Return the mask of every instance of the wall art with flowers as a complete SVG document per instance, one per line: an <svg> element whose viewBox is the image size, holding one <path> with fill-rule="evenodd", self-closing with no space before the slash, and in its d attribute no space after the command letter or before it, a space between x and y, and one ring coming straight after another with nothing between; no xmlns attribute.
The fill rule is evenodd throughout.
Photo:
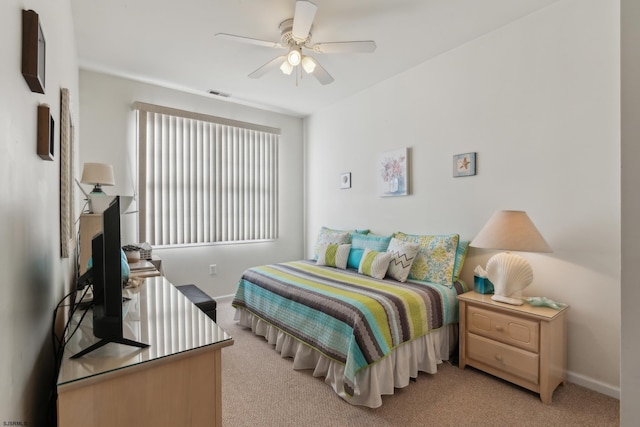
<svg viewBox="0 0 640 427"><path fill-rule="evenodd" d="M382 153L379 161L377 170L378 178L378 194L383 197L402 196L408 195L409 182L408 169L408 149L404 148Z"/></svg>

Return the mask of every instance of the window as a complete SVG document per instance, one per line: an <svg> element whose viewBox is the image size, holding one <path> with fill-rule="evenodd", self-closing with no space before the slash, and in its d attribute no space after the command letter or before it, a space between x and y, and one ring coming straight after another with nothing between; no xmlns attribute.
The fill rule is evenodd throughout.
<svg viewBox="0 0 640 427"><path fill-rule="evenodd" d="M280 130L257 125L142 103L134 102L137 118L139 178L139 225L140 239L155 246L205 244L219 242L236 242L270 240L278 237L278 146Z"/></svg>

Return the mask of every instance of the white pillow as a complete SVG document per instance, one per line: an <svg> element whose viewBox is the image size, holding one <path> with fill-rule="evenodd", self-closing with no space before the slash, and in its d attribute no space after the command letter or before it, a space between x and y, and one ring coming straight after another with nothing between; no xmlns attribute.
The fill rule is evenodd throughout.
<svg viewBox="0 0 640 427"><path fill-rule="evenodd" d="M318 265L324 265L332 267L336 267L342 269L346 269L348 257L350 252L351 244L320 244L318 247L318 255L316 263Z"/></svg>
<svg viewBox="0 0 640 427"><path fill-rule="evenodd" d="M365 275L379 279L383 279L386 274L389 264L391 256L388 252L380 252L365 248L359 265L358 272Z"/></svg>
<svg viewBox="0 0 640 427"><path fill-rule="evenodd" d="M410 272L412 265L420 246L418 243L406 242L392 237L387 250L391 257L387 273L390 277L400 282L405 282Z"/></svg>
<svg viewBox="0 0 640 427"><path fill-rule="evenodd" d="M320 245L325 244L346 244L351 243L351 233L347 231L341 231L333 230L322 227L320 232L318 235L314 249L314 259L317 259L318 255L318 249Z"/></svg>

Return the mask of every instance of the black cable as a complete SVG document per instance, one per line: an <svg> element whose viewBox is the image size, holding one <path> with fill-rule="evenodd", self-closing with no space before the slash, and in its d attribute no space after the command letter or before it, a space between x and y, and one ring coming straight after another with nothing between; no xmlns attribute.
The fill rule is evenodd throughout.
<svg viewBox="0 0 640 427"><path fill-rule="evenodd" d="M76 302L77 290L71 292L63 298L63 300L72 294L74 295L74 299L70 307L71 307L67 321L62 332L62 336L59 338L55 336L58 346L56 356L57 368L58 370L62 360L62 355L68 341L73 334L77 330L79 323L71 334L67 334L67 333L72 322L72 319L79 307L80 303L84 299L90 288L89 286L86 286L80 298L80 301ZM54 323L57 316L57 312L60 307L60 303L54 313ZM81 319L83 319L86 312L82 315Z"/></svg>
<svg viewBox="0 0 640 427"><path fill-rule="evenodd" d="M54 355L58 356L57 355L59 350L63 343L63 339L58 338L55 329L57 318L58 311L65 301L68 298L73 295L75 297L77 290L73 290L64 296L58 303L53 311L53 319L51 331L53 344ZM63 331L63 335L66 330L71 318L71 315L73 311L73 305L71 310L70 315L66 325ZM57 356L56 359L56 371L59 366L57 363Z"/></svg>
<svg viewBox="0 0 640 427"><path fill-rule="evenodd" d="M71 333L68 336L66 340L63 344L63 351L64 349L71 338L76 332L82 323L86 315L89 311L89 309L93 307L93 302L91 302L91 303L83 308L79 306L81 304L76 304L77 309L83 309L84 310L82 314L78 320L75 327ZM85 292L81 298L80 301L82 301L87 292L86 290Z"/></svg>
<svg viewBox="0 0 640 427"><path fill-rule="evenodd" d="M51 328L52 352L54 367L52 374L52 381L47 412L47 420L49 425L53 426L57 425L57 382L63 355L68 339L66 335L68 331L73 317L78 307L76 300L78 290L79 270L79 248L80 230L77 228L76 239L74 270L76 274L73 285L73 290L66 294L58 303L53 311L53 316ZM58 313L61 306L71 307L67 321L63 329L61 337L58 337L55 330ZM69 305L62 305L71 295L73 299ZM87 285L80 299L84 299L89 289ZM86 312L82 314L81 321L86 313Z"/></svg>
<svg viewBox="0 0 640 427"><path fill-rule="evenodd" d="M53 311L53 316L51 328L52 350L53 350L54 368L52 374L52 381L49 398L49 404L47 410L47 419L49 424L53 426L57 424L56 414L57 386L57 380L61 363L59 351L63 343L57 336L55 330L58 310L63 304L65 300L76 293L76 289L65 295L58 303Z"/></svg>
<svg viewBox="0 0 640 427"><path fill-rule="evenodd" d="M62 362L64 352L66 345L71 337L77 330L85 316L90 306L86 308L73 332L68 334L72 320L76 312L79 308L79 304L74 303L77 295L77 289L75 289L63 297L58 303L53 311L53 319L51 331L53 351L54 365L52 376L52 385L50 394L48 411L49 425L55 425L56 421L57 380ZM61 338L55 333L55 328L58 312L61 307L71 307L68 318L63 329ZM91 286L86 286L79 301L84 299ZM62 304L73 295L73 301L68 305Z"/></svg>

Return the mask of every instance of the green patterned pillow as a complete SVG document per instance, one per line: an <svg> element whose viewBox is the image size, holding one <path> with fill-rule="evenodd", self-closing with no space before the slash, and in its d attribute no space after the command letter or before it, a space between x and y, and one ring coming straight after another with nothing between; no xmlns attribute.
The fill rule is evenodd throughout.
<svg viewBox="0 0 640 427"><path fill-rule="evenodd" d="M382 252L374 251L368 248L365 248L364 252L359 265L358 272L365 275L379 279L383 279L386 274L391 258L390 254L386 252Z"/></svg>
<svg viewBox="0 0 640 427"><path fill-rule="evenodd" d="M336 267L342 269L346 269L347 261L351 245L349 244L321 244L318 248L318 252L317 265L324 265L332 267Z"/></svg>
<svg viewBox="0 0 640 427"><path fill-rule="evenodd" d="M458 246L456 252L453 279L454 282L459 280L459 278L469 247L470 241L459 241Z"/></svg>
<svg viewBox="0 0 640 427"><path fill-rule="evenodd" d="M420 247L411 268L408 279L412 279L450 286L450 288L453 284L453 274L454 270L456 253L459 240L459 234L443 235L411 235L397 231L394 235L395 238L409 242L418 243Z"/></svg>
<svg viewBox="0 0 640 427"><path fill-rule="evenodd" d="M351 244L352 244L347 265L348 268L358 269L365 247L379 252L385 252L391 239L391 236L385 236L370 234L365 235L359 234L353 234Z"/></svg>
<svg viewBox="0 0 640 427"><path fill-rule="evenodd" d="M322 227L318 235L314 249L314 259L317 259L318 255L318 249L320 245L333 243L338 244L347 244L351 243L351 232L347 231L339 230L334 230L324 227Z"/></svg>
<svg viewBox="0 0 640 427"><path fill-rule="evenodd" d="M394 238L392 238L389 244L387 251L391 256L389 266L387 271L387 275L400 282L404 282L406 281L413 263L417 254L420 244L408 242Z"/></svg>

